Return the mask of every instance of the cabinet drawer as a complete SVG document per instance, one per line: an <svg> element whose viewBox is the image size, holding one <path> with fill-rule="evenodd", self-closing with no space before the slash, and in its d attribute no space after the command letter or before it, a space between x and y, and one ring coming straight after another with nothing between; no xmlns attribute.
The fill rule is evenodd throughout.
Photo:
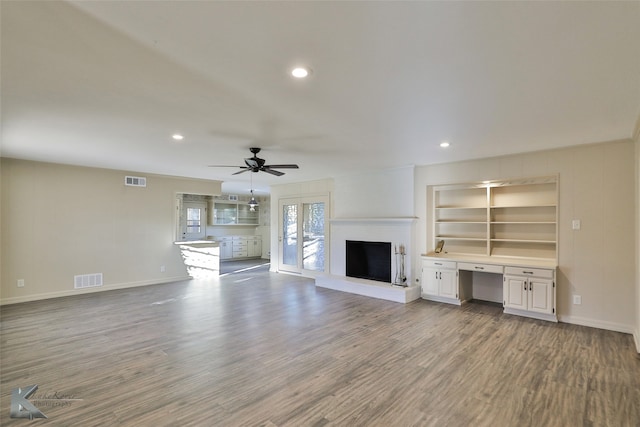
<svg viewBox="0 0 640 427"><path fill-rule="evenodd" d="M486 264L472 263L468 263L458 262L457 266L459 270L479 271L481 272L496 273L503 274L503 266L499 265Z"/></svg>
<svg viewBox="0 0 640 427"><path fill-rule="evenodd" d="M553 278L553 270L549 269L532 268L522 267L505 267L504 275L514 275L534 277L547 278Z"/></svg>
<svg viewBox="0 0 640 427"><path fill-rule="evenodd" d="M246 257L248 256L248 252L245 247L245 249L243 250L238 250L234 249L233 252L233 256L234 258L239 257Z"/></svg>
<svg viewBox="0 0 640 427"><path fill-rule="evenodd" d="M423 259L422 262L422 267L424 268L426 267L437 268L452 269L456 269L456 262L454 261L437 260L429 259Z"/></svg>

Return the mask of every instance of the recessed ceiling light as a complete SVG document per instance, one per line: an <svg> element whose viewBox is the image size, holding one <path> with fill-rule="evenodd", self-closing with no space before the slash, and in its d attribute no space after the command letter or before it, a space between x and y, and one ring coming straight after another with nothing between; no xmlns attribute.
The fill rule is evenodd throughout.
<svg viewBox="0 0 640 427"><path fill-rule="evenodd" d="M446 141L444 141L440 143L440 147L445 148L449 147L450 145L450 143Z"/></svg>
<svg viewBox="0 0 640 427"><path fill-rule="evenodd" d="M176 134L172 135L172 137L174 140L183 140L183 135L179 134Z"/></svg>
<svg viewBox="0 0 640 427"><path fill-rule="evenodd" d="M303 67L296 67L291 71L291 75L294 77L299 78L303 78L308 77L311 71L309 68Z"/></svg>

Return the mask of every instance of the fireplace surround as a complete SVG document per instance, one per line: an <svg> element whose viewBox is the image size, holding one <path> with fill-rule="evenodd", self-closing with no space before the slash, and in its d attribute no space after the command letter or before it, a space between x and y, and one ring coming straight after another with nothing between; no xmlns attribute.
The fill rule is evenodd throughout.
<svg viewBox="0 0 640 427"><path fill-rule="evenodd" d="M346 247L345 276L350 277L372 280L387 283L391 283L391 242L385 242L359 241L351 240L346 240Z"/></svg>
<svg viewBox="0 0 640 427"><path fill-rule="evenodd" d="M329 220L331 228L330 251L330 273L321 275L316 277L316 286L398 302L406 303L420 298L420 288L417 283L413 283L411 272L411 256L413 252L415 232L414 228L417 218L413 217L388 217L384 218L334 218ZM385 282L368 279L349 277L346 271L346 240L355 241L389 242L391 252L394 247L406 246L408 255L406 269L408 287L393 286L391 280L395 275L396 267L392 261L392 253L388 257L391 268L390 277Z"/></svg>

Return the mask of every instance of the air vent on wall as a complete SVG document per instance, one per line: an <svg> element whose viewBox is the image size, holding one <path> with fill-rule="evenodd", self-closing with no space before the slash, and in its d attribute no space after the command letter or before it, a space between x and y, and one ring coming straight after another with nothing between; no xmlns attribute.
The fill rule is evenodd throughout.
<svg viewBox="0 0 640 427"><path fill-rule="evenodd" d="M128 186L146 187L146 178L142 177L126 176L125 179L125 185Z"/></svg>
<svg viewBox="0 0 640 427"><path fill-rule="evenodd" d="M92 287L102 286L103 282L103 278L102 273L97 273L93 274L78 275L74 276L74 288L77 289Z"/></svg>

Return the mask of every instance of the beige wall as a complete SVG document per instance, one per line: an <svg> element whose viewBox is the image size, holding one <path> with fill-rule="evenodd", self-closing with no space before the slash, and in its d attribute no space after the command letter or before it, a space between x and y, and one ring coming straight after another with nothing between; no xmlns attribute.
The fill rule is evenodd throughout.
<svg viewBox="0 0 640 427"><path fill-rule="evenodd" d="M1 166L1 269L0 303L4 304L86 292L157 283L186 278L186 271L178 249L173 243L175 235L175 194L179 192L220 195L221 182L191 179L35 162L3 158ZM104 287L84 290L73 290L74 275L103 273ZM125 187L124 175L147 176L147 188ZM24 288L17 288L17 279L25 279ZM165 266L165 272L160 272L160 266Z"/></svg>
<svg viewBox="0 0 640 427"><path fill-rule="evenodd" d="M636 321L635 332L634 334L637 352L640 353L640 115L636 124L634 134L636 161Z"/></svg>
<svg viewBox="0 0 640 427"><path fill-rule="evenodd" d="M635 158L633 141L629 140L517 155L416 168L415 196L417 217L421 218L418 227L418 253L424 253L434 248L428 248L427 230L426 186L436 184L473 182L485 180L554 175L559 175L559 265L557 285L557 310L561 321L632 333L636 328L636 277ZM571 230L572 219L580 219L583 227L578 231ZM573 294L582 295L582 305L572 305Z"/></svg>

